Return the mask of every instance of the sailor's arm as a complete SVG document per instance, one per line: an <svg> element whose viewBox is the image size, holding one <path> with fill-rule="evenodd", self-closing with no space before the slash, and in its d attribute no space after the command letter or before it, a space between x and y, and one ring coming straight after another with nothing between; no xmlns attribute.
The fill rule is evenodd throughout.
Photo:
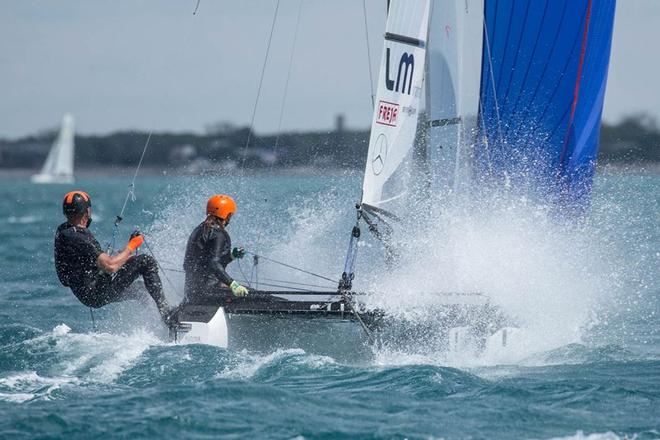
<svg viewBox="0 0 660 440"><path fill-rule="evenodd" d="M102 253L98 256L97 261L98 266L107 273L114 273L118 271L131 257L132 252L136 249L141 246L144 240L141 234L133 235L124 249L117 254L112 256L106 253Z"/></svg>
<svg viewBox="0 0 660 440"><path fill-rule="evenodd" d="M216 262L212 263L215 275L217 276L220 281L228 286L231 285L234 280L233 279L226 271L221 265Z"/></svg>
<svg viewBox="0 0 660 440"><path fill-rule="evenodd" d="M233 295L237 297L244 297L249 294L248 289L243 286L239 283L231 278L224 268L220 262L218 258L213 258L211 263L215 273L218 278L231 289Z"/></svg>
<svg viewBox="0 0 660 440"><path fill-rule="evenodd" d="M232 293L235 297L244 297L249 294L249 290L230 277L224 268L223 262L231 261L233 256L233 252L228 250L231 246L225 246L225 237L218 237L213 248L213 255L211 260L211 264L215 272L217 277L231 289Z"/></svg>
<svg viewBox="0 0 660 440"><path fill-rule="evenodd" d="M98 266L103 270L108 273L114 273L118 271L131 257L131 251L127 245L122 251L117 254L111 256L106 253L102 253L98 256L97 261Z"/></svg>
<svg viewBox="0 0 660 440"><path fill-rule="evenodd" d="M222 263L226 256L223 252L224 246L224 238L222 235L218 234L215 239L212 248L212 254L210 260L211 269L221 282L222 282L228 286L230 286L234 280L227 272L224 267Z"/></svg>

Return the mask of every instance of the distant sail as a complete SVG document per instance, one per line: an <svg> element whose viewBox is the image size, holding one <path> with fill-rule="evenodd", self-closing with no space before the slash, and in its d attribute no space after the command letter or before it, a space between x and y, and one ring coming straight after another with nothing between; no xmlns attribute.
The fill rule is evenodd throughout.
<svg viewBox="0 0 660 440"><path fill-rule="evenodd" d="M411 151L416 137L418 117L424 91L423 85L429 6L429 1L409 2L392 1L390 5L378 83L374 114L370 136L369 149L363 185L362 203L365 208L371 207L396 214L397 201L405 198L409 191L410 179Z"/></svg>
<svg viewBox="0 0 660 440"><path fill-rule="evenodd" d="M40 173L32 176L33 183L74 183L73 169L74 165L74 119L70 114L66 114L63 119L61 128L57 138L52 146Z"/></svg>

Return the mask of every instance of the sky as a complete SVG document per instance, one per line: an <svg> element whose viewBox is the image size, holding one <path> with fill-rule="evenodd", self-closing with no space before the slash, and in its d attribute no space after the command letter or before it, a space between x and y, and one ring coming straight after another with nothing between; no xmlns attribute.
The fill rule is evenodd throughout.
<svg viewBox="0 0 660 440"><path fill-rule="evenodd" d="M197 0L0 0L0 138L14 138L57 127L65 111L75 115L78 134L100 134L129 129L203 133L209 125L222 121L248 126L252 118L276 0L201 0L197 14L193 15ZM280 0L275 29L254 122L257 133L270 133L282 130L332 130L337 114L344 114L349 128L368 128L372 115L369 68L362 0ZM628 114L644 112L660 119L660 61L655 46L660 37L660 0L618 0L604 116L605 121L615 122ZM372 74L377 76L385 21L385 0L365 0ZM290 58L299 10L300 19L292 62ZM283 100L288 68L290 67L288 92Z"/></svg>

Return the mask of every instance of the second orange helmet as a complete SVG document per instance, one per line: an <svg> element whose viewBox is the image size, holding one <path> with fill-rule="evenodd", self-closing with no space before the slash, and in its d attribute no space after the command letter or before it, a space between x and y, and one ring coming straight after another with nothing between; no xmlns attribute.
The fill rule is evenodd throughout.
<svg viewBox="0 0 660 440"><path fill-rule="evenodd" d="M224 195L215 195L209 198L206 211L207 215L212 215L226 221L236 212L237 206L235 202L232 197L222 194Z"/></svg>

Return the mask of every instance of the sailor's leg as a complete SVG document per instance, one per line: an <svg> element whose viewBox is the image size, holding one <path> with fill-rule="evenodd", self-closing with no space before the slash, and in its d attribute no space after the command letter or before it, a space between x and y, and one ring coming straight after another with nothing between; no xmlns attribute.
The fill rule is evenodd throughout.
<svg viewBox="0 0 660 440"><path fill-rule="evenodd" d="M128 287L140 276L142 276L148 292L155 302L161 315L165 315L169 310L169 306L165 298L162 288L162 283L158 274L158 267L153 257L145 254L141 254L130 259L116 274L112 282L112 289L115 294L116 301L135 299L140 295L135 291Z"/></svg>
<svg viewBox="0 0 660 440"><path fill-rule="evenodd" d="M89 276L85 281L83 285L80 289L72 289L75 296L85 305L92 308L99 308L108 304L116 301L114 293L111 286L111 279L110 275L104 273L100 273L93 276Z"/></svg>

